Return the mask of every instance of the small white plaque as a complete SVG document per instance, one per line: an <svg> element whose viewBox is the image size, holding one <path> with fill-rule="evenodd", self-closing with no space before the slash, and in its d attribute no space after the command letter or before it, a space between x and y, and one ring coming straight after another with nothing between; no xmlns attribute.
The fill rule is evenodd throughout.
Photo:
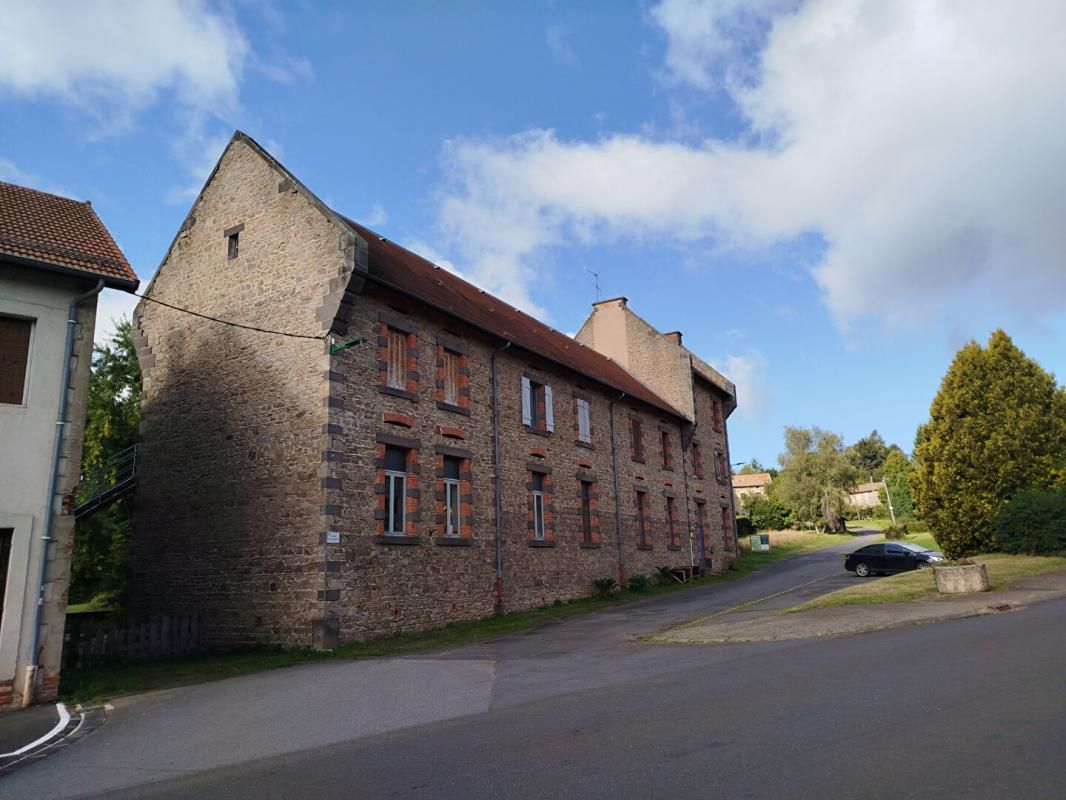
<svg viewBox="0 0 1066 800"><path fill-rule="evenodd" d="M326 544L340 544L341 540L341 533L336 531L328 531L326 534Z"/></svg>

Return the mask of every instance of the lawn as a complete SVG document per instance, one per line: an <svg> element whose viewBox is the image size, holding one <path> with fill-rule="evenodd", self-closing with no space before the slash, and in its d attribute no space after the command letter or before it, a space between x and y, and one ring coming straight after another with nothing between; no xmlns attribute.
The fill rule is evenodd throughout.
<svg viewBox="0 0 1066 800"><path fill-rule="evenodd" d="M62 674L61 697L67 702L90 703L130 694L215 680L303 663L341 658L347 659L400 655L456 646L533 628L570 617L671 592L736 580L778 560L805 554L851 539L850 535L819 534L791 531L771 532L771 551L753 553L746 551L747 541L742 542L742 556L737 568L718 575L709 575L684 584L650 585L641 591L617 591L608 598L590 597L551 605L531 611L507 614L480 620L455 623L438 629L343 645L338 653L261 648L219 653L208 653L159 661L123 664L86 669L67 669Z"/></svg>
<svg viewBox="0 0 1066 800"><path fill-rule="evenodd" d="M932 569L913 571L861 583L826 595L790 609L785 613L840 606L906 602L938 596ZM1066 566L1066 557L1057 557L1012 555L997 553L974 557L985 565L992 591L1008 589L1019 579L1052 571ZM930 534L919 534L908 537L907 541L935 550L938 546Z"/></svg>

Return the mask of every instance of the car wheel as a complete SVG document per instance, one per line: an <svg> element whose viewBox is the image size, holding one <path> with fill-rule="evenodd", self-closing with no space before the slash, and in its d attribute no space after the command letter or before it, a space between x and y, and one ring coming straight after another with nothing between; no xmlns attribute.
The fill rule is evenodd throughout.
<svg viewBox="0 0 1066 800"><path fill-rule="evenodd" d="M916 568L919 570L923 570L929 568L930 566L929 562L922 561L918 563Z"/></svg>
<svg viewBox="0 0 1066 800"><path fill-rule="evenodd" d="M872 573L868 565L864 563L858 563L855 568L855 572L858 577L867 577Z"/></svg>

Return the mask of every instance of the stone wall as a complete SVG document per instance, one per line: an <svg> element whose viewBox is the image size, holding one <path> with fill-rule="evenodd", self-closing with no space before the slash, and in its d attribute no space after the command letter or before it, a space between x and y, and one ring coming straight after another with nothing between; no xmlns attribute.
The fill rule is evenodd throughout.
<svg viewBox="0 0 1066 800"><path fill-rule="evenodd" d="M143 439L134 514L132 602L136 610L201 611L205 644L276 643L310 645L312 620L321 615L323 503L321 460L325 444L328 349L326 341L267 334L213 322L142 300L135 315L138 354L144 376ZM150 297L212 317L309 337L325 334L351 270L347 232L322 213L316 202L279 172L248 143L236 137L201 194L147 293ZM238 257L230 258L227 235L238 227Z"/></svg>

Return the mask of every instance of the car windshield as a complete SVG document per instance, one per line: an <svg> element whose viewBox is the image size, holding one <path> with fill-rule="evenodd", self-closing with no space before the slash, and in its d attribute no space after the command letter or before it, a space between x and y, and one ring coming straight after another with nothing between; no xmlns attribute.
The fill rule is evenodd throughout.
<svg viewBox="0 0 1066 800"><path fill-rule="evenodd" d="M915 552L931 552L926 548L913 543L903 542L897 542L898 546L902 547Z"/></svg>

